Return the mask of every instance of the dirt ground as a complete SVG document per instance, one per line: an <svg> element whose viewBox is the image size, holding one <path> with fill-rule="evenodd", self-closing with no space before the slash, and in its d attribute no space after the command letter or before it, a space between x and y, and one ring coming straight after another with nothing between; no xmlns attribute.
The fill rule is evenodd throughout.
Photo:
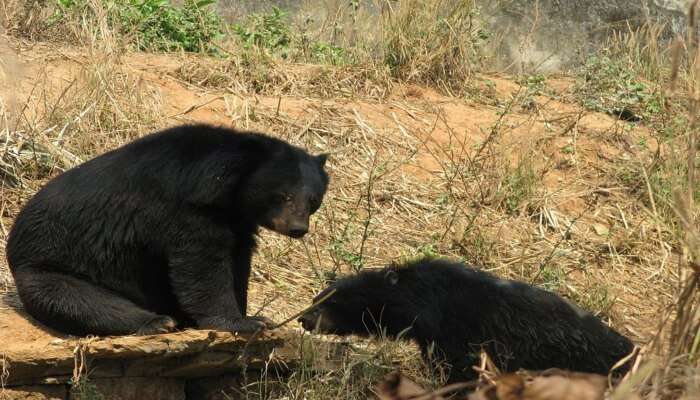
<svg viewBox="0 0 700 400"><path fill-rule="evenodd" d="M654 223L642 200L611 178L622 163L645 163L656 151L656 141L645 125L631 125L605 114L585 110L572 98L573 78L548 77L545 90L523 101L526 89L509 76L481 75L474 79L481 96L488 100L449 97L426 87L393 84L387 97L358 96L316 97L311 93L252 93L197 85L185 80L178 69L192 61L189 56L126 54L109 58L110 65L159 102L157 127L192 121L263 130L317 151L330 151L331 187L310 235L302 241L293 241L264 232L254 264L251 299L253 310L260 308L273 319L282 320L306 306L321 284L312 278L320 271L350 271L335 248L359 248L364 203L358 200L371 178L372 157L380 157L384 171L371 189L373 194L371 234L363 244L363 262L369 266L382 265L434 240L439 254L462 257L475 264L487 259L485 267L502 276L526 279L539 275L531 271L548 258L557 266L556 291L569 296L584 296L602 288L610 307L603 313L614 326L641 344L653 335L660 307L670 299L672 268L667 250L655 242ZM56 99L72 85L78 85L87 68L95 68L96 55L80 49L11 42L3 57L4 81L0 94L6 107L29 122L49 109L37 93ZM18 306L4 258L4 239L20 206L44 181L36 179L27 188L3 188L0 270L5 286L0 317L0 352L23 346L43 346L53 337L11 311ZM538 173L533 201L527 207L539 210L527 217L505 213L489 202L491 191L475 198L486 199L478 206L469 193L487 185L478 180L491 175L488 166L507 165L516 168L527 160ZM471 156L479 161L481 146L498 159L454 189L455 166L468 165ZM470 220L468 211L479 209L479 232L490 244L479 257L469 257L477 247L473 238L462 237ZM457 206L442 206L439 199L447 193ZM339 240L342 225L354 227ZM571 240L561 241L561 235L571 235ZM356 215L348 211L354 207L361 209Z"/></svg>

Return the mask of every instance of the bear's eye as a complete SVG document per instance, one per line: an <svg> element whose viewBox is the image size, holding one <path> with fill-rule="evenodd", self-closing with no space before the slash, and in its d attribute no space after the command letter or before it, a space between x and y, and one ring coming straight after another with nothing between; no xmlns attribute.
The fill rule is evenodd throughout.
<svg viewBox="0 0 700 400"><path fill-rule="evenodd" d="M291 201L293 197L291 194L284 192L280 193L279 193L274 196L276 201L283 202L287 202Z"/></svg>
<svg viewBox="0 0 700 400"><path fill-rule="evenodd" d="M319 208L320 208L320 202L316 196L313 196L309 198L309 202L311 210L314 212Z"/></svg>

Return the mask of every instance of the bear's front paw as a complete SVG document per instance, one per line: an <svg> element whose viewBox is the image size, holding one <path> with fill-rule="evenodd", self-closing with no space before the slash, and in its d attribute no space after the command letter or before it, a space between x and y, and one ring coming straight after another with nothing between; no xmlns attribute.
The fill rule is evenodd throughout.
<svg viewBox="0 0 700 400"><path fill-rule="evenodd" d="M266 323L262 321L257 317L251 317L245 318L245 317L233 319L225 318L218 318L209 318L199 321L198 326L201 329L208 329L220 331L225 331L243 333L252 333L257 331L266 329Z"/></svg>
<svg viewBox="0 0 700 400"><path fill-rule="evenodd" d="M135 334L141 336L145 335L149 335L172 332L174 331L177 325L176 321L172 318L168 316L157 316L146 323L139 328Z"/></svg>
<svg viewBox="0 0 700 400"><path fill-rule="evenodd" d="M265 324L265 328L269 329L273 329L277 324L272 320L264 316L249 316L251 317L246 317L249 319L259 321Z"/></svg>
<svg viewBox="0 0 700 400"><path fill-rule="evenodd" d="M236 320L232 322L230 330L234 332L243 333L252 333L257 331L266 329L268 327L266 321L259 319L262 317L247 317Z"/></svg>

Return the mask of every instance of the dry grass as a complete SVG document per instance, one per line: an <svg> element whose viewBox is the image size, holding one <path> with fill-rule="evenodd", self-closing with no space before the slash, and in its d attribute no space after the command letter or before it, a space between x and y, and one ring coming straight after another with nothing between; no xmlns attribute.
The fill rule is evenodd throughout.
<svg viewBox="0 0 700 400"><path fill-rule="evenodd" d="M657 367L648 378L651 382L651 388L645 388L642 381L638 383L643 390L648 390L651 397L677 397L686 396L690 398L700 393L700 319L700 246L698 225L697 188L697 149L699 141L697 114L700 110L700 50L698 46L697 23L697 13L700 9L700 2L695 1L690 4L688 16L688 38L678 38L674 46L671 67L670 89L672 93L680 85L686 90L679 94L688 113L688 127L677 140L685 144L685 148L674 156L686 159L685 184L673 187L674 201L671 205L674 209L680 230L679 234L681 246L678 262L678 291L675 297L673 306L664 313L659 334L650 344L653 353L648 358L648 363ZM686 79L679 84L680 71L685 71Z"/></svg>
<svg viewBox="0 0 700 400"><path fill-rule="evenodd" d="M244 95L259 94L268 96L283 95L304 95L316 98L348 98L357 97L380 100L388 95L392 81L387 71L368 66L331 67L311 64L294 64L284 63L284 67L280 68L279 62L260 52L247 52L240 56L233 55L229 60L217 60L194 58L190 62L184 63L172 74L176 77L198 87L221 89Z"/></svg>
<svg viewBox="0 0 700 400"><path fill-rule="evenodd" d="M391 69L396 77L405 81L431 84L448 92L461 92L472 74L473 66L479 59L479 42L483 33L476 18L473 18L475 10L475 2L471 0L444 0L435 1L413 0L395 2L385 2L382 12L383 24L384 61Z"/></svg>
<svg viewBox="0 0 700 400"><path fill-rule="evenodd" d="M106 16L106 9L103 2L96 0L89 0L85 2L88 7L81 7L74 13L56 19L56 12L59 8L58 2L27 1L17 0L0 0L0 14L2 15L3 27L8 33L34 41L49 41L67 43L79 43L89 45L99 38L104 40L102 46L112 45L116 42L121 42L123 38L116 37L107 25Z"/></svg>
<svg viewBox="0 0 700 400"><path fill-rule="evenodd" d="M637 127L579 107L577 94L553 89L555 82L479 77L494 83L489 105L474 104L405 82L422 82L448 93L477 74L467 62L451 72L435 70L435 66L454 65L471 53L457 44L457 36L442 44L416 42L408 8L383 14L397 29L387 42L403 62L394 76L372 63L342 67L318 66L286 62L254 52L223 60L200 56L149 56L125 54L120 39L106 31L82 48L34 44L28 49L22 42L7 38L12 48L1 49L2 70L22 76L10 90L0 84L0 169L2 176L0 215L0 289L12 293L12 283L4 263L4 239L19 208L48 179L63 170L153 130L190 119L207 120L270 133L315 152L330 152L331 187L322 207L313 218L311 233L299 242L263 231L253 269L251 307L279 321L306 307L328 277L415 256L438 255L465 260L501 275L533 282L577 301L644 346L640 367L617 392L621 397L628 388L652 397L677 397L678 392L697 390L698 278L687 265L697 265L697 201L685 192L680 203L663 204L657 192L675 183L656 170L678 179L678 171L666 167L674 159L691 160L689 172L695 157L687 151L697 139L694 120L668 141L643 126ZM248 398L366 398L367 390L396 364L418 376L422 386L438 386L440 377L422 367L412 346L382 341L353 341L346 352L329 356L312 340L302 341L307 364L279 383L273 373L248 383ZM696 65L681 68L683 82L693 82ZM22 49L12 68L2 55ZM694 108L698 97L693 85L685 98ZM166 58L175 68L150 67ZM631 49L642 41L617 38ZM353 43L351 30L337 43ZM696 186L692 177L685 188Z"/></svg>

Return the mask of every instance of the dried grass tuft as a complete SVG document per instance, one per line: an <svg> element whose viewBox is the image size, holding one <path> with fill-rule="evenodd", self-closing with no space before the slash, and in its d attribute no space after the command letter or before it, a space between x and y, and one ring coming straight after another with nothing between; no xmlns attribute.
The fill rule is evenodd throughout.
<svg viewBox="0 0 700 400"><path fill-rule="evenodd" d="M379 100L385 98L389 93L393 82L386 70L369 66L334 66L306 64L294 64L277 61L262 53L249 50L239 57L233 57L228 60L219 60L196 58L180 66L172 75L195 86L219 89L225 89L235 93L251 95L258 94L274 96L279 95L296 95L311 96L324 99L331 98L348 98L359 97Z"/></svg>

